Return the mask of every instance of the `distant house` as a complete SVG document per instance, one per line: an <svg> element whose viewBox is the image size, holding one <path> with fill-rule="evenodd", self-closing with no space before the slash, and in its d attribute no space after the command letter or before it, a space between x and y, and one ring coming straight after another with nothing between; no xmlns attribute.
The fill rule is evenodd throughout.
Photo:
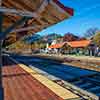
<svg viewBox="0 0 100 100"><path fill-rule="evenodd" d="M54 40L48 48L52 53L58 53L59 49L61 49L64 44L64 42L58 44L57 42L59 41L55 40Z"/></svg>
<svg viewBox="0 0 100 100"><path fill-rule="evenodd" d="M93 49L90 49L91 44L91 40L78 40L80 41L75 41L67 42L68 45L72 48L70 52L73 54L79 54L90 55L90 54L92 50Z"/></svg>
<svg viewBox="0 0 100 100"><path fill-rule="evenodd" d="M57 49L58 52L56 53L61 53L74 54L85 54L90 55L91 53L92 51L93 53L94 48L93 50L94 46L92 46L91 41L92 40L78 40L80 41L75 41L67 42L57 43L49 46L48 48L51 48L53 50Z"/></svg>

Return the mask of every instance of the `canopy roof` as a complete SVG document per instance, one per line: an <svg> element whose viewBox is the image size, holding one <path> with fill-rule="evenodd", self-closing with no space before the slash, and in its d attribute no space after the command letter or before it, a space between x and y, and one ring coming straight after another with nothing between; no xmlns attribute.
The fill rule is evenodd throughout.
<svg viewBox="0 0 100 100"><path fill-rule="evenodd" d="M63 20L68 18L73 15L73 9L68 7L66 7L57 0L2 0L2 4L0 8L0 12L3 12L4 14L3 31L7 29L10 26L17 22L18 22L15 26L14 24L14 28L13 28L9 31L8 32L8 33L13 32L20 32L20 34L24 32L28 33L25 31L31 30L33 34L34 33L38 32L46 28ZM28 19L24 21L23 20L24 24L20 24L18 21L23 17L27 17Z"/></svg>

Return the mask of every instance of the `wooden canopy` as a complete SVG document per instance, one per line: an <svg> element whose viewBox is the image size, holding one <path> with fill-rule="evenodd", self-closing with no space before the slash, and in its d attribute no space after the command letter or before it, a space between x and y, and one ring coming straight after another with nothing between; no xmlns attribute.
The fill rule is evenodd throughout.
<svg viewBox="0 0 100 100"><path fill-rule="evenodd" d="M30 30L31 31L33 32L31 33L35 33L40 31L44 29L61 21L68 18L73 15L73 9L68 7L66 7L57 0L2 0L1 2L0 13L1 11L4 15L3 27L3 31L7 29L8 27L12 25L18 21L23 17L26 17L30 19L25 20L22 25L16 24L15 26L12 30L8 31L9 33L13 32L20 33L20 34L24 32L24 33Z"/></svg>

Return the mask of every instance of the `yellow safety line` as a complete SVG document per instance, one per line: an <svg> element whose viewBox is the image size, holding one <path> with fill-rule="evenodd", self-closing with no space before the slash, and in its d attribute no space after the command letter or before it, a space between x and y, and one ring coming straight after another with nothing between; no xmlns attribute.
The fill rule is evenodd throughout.
<svg viewBox="0 0 100 100"><path fill-rule="evenodd" d="M76 98L80 97L78 96L75 94L74 94L68 90L55 83L44 76L40 74L34 70L30 68L23 64L18 64L19 66L29 73L40 82L51 90L57 95L63 99L69 99ZM37 73L38 74L33 74L33 73Z"/></svg>

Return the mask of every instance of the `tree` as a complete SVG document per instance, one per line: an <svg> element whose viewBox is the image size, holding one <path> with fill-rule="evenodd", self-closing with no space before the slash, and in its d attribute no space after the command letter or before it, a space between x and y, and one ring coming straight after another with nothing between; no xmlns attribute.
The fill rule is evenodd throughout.
<svg viewBox="0 0 100 100"><path fill-rule="evenodd" d="M100 48L100 31L96 33L93 38L94 43Z"/></svg>
<svg viewBox="0 0 100 100"><path fill-rule="evenodd" d="M66 33L63 38L63 41L69 41L67 42L72 41L74 41L79 39L79 37L74 35L75 34L70 33Z"/></svg>
<svg viewBox="0 0 100 100"><path fill-rule="evenodd" d="M86 38L84 37L80 37L79 40L86 40Z"/></svg>
<svg viewBox="0 0 100 100"><path fill-rule="evenodd" d="M47 42L45 43L50 43L54 40L58 40L56 39L63 37L61 35L56 33L52 33L52 34L45 35L42 37L42 41Z"/></svg>
<svg viewBox="0 0 100 100"><path fill-rule="evenodd" d="M89 28L84 34L84 35L86 38L90 38L94 36L96 33L97 32L100 30L97 28Z"/></svg>
<svg viewBox="0 0 100 100"><path fill-rule="evenodd" d="M35 34L31 36L27 36L22 40L25 42L30 44L34 42L39 40L40 38L41 40L41 36L37 34Z"/></svg>

